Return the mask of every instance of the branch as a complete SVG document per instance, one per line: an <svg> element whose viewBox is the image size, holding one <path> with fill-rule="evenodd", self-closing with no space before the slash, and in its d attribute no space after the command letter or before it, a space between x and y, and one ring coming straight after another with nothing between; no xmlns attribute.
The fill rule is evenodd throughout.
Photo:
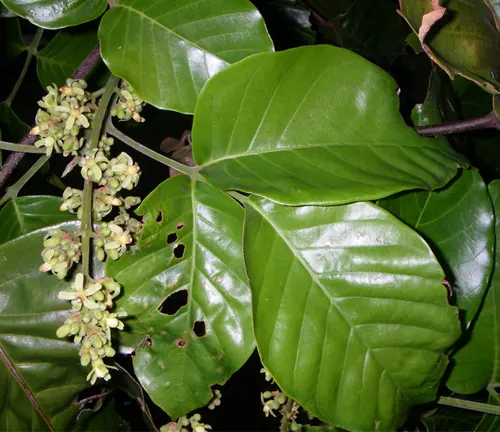
<svg viewBox="0 0 500 432"><path fill-rule="evenodd" d="M90 72L96 67L100 60L100 48L98 44L87 57L83 61L71 76L74 79L82 79L89 75ZM2 167L0 169L0 187L2 187L24 157L24 153L13 152L9 156ZM20 140L19 144L24 145L33 145L37 138L37 137L28 133Z"/></svg>
<svg viewBox="0 0 500 432"><path fill-rule="evenodd" d="M488 129L495 129L500 130L500 117L494 111L485 116L473 119L431 126L421 126L414 128L421 136L436 136L460 133L477 130Z"/></svg>

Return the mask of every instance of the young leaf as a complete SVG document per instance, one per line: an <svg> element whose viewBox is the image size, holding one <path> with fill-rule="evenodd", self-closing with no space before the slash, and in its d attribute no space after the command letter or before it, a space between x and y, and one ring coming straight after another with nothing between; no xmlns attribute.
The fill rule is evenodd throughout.
<svg viewBox="0 0 500 432"><path fill-rule="evenodd" d="M66 27L75 26L93 20L102 14L105 10L107 6L106 0L39 0L35 1L29 0L2 0L3 4L12 12L28 20L39 27L50 29L58 29Z"/></svg>
<svg viewBox="0 0 500 432"><path fill-rule="evenodd" d="M273 45L260 14L248 0L160 0L152 3L141 0L116 0L116 6L107 12L102 21L99 30L103 58L112 72L129 82L141 98L158 108L174 110L185 113L192 113L199 93L207 80L229 64L236 62L250 55L264 51L272 51Z"/></svg>
<svg viewBox="0 0 500 432"><path fill-rule="evenodd" d="M134 369L139 380L154 402L175 419L207 403L212 397L210 386L217 383L222 384L247 360L254 347L250 315L250 291L247 285L242 254L243 209L231 198L213 187L200 182L192 183L187 176L176 176L159 185L144 201L137 212L144 220L138 252L128 253L118 261L108 264L107 274L123 285L123 296L116 302L119 308L127 311L130 317L127 322L132 332L145 335L145 343L138 349L134 358Z"/></svg>
<svg viewBox="0 0 500 432"><path fill-rule="evenodd" d="M489 287L481 309L474 323L469 337L464 346L459 349L453 356L453 366L449 377L446 383L447 387L453 391L463 394L473 394L489 386L495 387L500 381L500 375L498 369L498 360L497 355L500 348L500 292L500 256L499 252L500 238L500 181L496 180L489 185L488 189L492 200L495 213L496 252L494 268Z"/></svg>
<svg viewBox="0 0 500 432"><path fill-rule="evenodd" d="M59 87L65 83L67 79L95 46L98 44L98 39L95 32L87 32L73 33L61 31L37 54L37 71L38 77L43 88L53 84Z"/></svg>
<svg viewBox="0 0 500 432"><path fill-rule="evenodd" d="M1 244L41 228L66 221L75 220L76 216L69 213L60 211L59 207L62 203L62 199L57 197L40 195L38 196L30 196L20 197L10 200L0 211L0 244Z"/></svg>
<svg viewBox="0 0 500 432"><path fill-rule="evenodd" d="M432 28L422 46L429 56L452 77L456 74L461 75L492 92L498 93L500 89L500 55L499 32L494 14L484 0L470 1L451 0L441 4L447 8L444 15ZM400 6L403 15L413 29L417 33L422 23L423 17L432 11L436 0L400 0Z"/></svg>
<svg viewBox="0 0 500 432"><path fill-rule="evenodd" d="M427 244L412 230L385 211L369 203L330 207L288 207L253 197L247 206L244 242L245 262L252 292L254 329L257 344L262 361L283 391L315 416L335 426L350 430L393 430L402 424L411 405L432 401L448 361L443 354L459 335L459 323L456 309L448 305L446 288L442 284L443 272Z"/></svg>
<svg viewBox="0 0 500 432"><path fill-rule="evenodd" d="M456 174L457 167L465 161L446 144L421 137L405 124L399 112L396 84L389 75L363 58L346 50L325 45L298 48L278 53L256 55L230 67L210 80L201 95L197 105L193 129L193 154L204 178L221 188L241 190L263 196L284 204L336 204L381 198L403 190L419 188L432 189L443 186Z"/></svg>
<svg viewBox="0 0 500 432"><path fill-rule="evenodd" d="M86 377L87 371L79 365L78 346L67 340L61 340L56 337L56 330L69 315L68 303L57 298L58 292L67 286L68 281L61 281L53 276L39 271L39 267L42 261L40 255L44 235L51 228L75 229L79 225L75 223L66 223L42 229L15 239L0 246L0 389L0 430L11 431L44 430L66 430L72 423L79 410L78 406L73 404L79 392L87 387Z"/></svg>

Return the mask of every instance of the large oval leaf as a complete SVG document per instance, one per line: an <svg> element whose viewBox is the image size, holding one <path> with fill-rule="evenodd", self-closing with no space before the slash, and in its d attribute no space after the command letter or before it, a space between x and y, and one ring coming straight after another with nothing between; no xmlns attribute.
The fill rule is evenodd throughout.
<svg viewBox="0 0 500 432"><path fill-rule="evenodd" d="M482 306L477 318L474 322L470 336L465 342L464 346L453 355L453 367L446 384L452 391L464 394L473 394L489 386L494 390L500 382L500 373L498 369L498 353L500 349L500 231L500 181L496 180L490 184L488 189L492 199L495 212L495 223L496 245L495 264L490 284Z"/></svg>
<svg viewBox="0 0 500 432"><path fill-rule="evenodd" d="M258 348L263 362L284 392L322 420L348 430L388 430L397 428L404 420L410 405L434 400L439 382L448 362L443 353L459 335L459 323L456 309L448 305L446 289L442 284L443 272L427 244L412 230L388 213L368 202L332 207L287 207L262 199L252 198L247 207L244 247L246 267L252 291L254 328Z"/></svg>
<svg viewBox="0 0 500 432"><path fill-rule="evenodd" d="M8 241L41 228L66 221L75 220L76 216L69 213L60 211L59 207L62 203L62 199L58 197L48 196L27 196L15 198L9 201L0 211L0 245Z"/></svg>
<svg viewBox="0 0 500 432"><path fill-rule="evenodd" d="M34 24L40 27L50 29L56 29L78 25L92 20L96 18L104 12L107 6L106 0L39 0L35 1L31 0L1 0L6 7L14 13L30 21Z"/></svg>
<svg viewBox="0 0 500 432"><path fill-rule="evenodd" d="M500 92L500 35L492 8L488 7L487 0L449 0L441 3L446 9L444 16L434 24L424 40L423 47L429 56L452 77L456 74L463 76L492 92ZM425 15L432 12L434 0L400 0L401 12L417 35Z"/></svg>
<svg viewBox="0 0 500 432"><path fill-rule="evenodd" d="M129 82L143 99L160 109L169 109L185 113L192 113L199 93L207 80L229 64L240 60L250 55L264 51L272 51L273 47L261 15L248 0L160 0L152 3L141 0L116 0L117 5L105 14L99 29L99 35L104 60L112 72Z"/></svg>
<svg viewBox="0 0 500 432"><path fill-rule="evenodd" d="M66 287L68 282L39 271L43 238L48 229L59 227L67 229L75 229L80 225L72 222L39 230L6 243L0 246L0 389L0 430L9 431L50 430L66 430L72 424L80 408L74 404L79 392L87 386L86 379L87 371L79 365L78 345L66 340L61 340L56 337L56 330L69 315L68 303L57 298L58 292Z"/></svg>
<svg viewBox="0 0 500 432"><path fill-rule="evenodd" d="M54 84L58 87L64 84L66 80L97 44L98 40L97 36L95 32L72 32L60 31L37 55L37 72L40 83L45 88L50 85Z"/></svg>
<svg viewBox="0 0 500 432"><path fill-rule="evenodd" d="M278 53L256 55L230 67L210 80L201 95L196 110L193 131L193 154L204 178L222 188L237 189L260 195L284 204L336 204L384 197L402 190L418 188L432 189L442 186L453 177L462 158L447 145L421 137L405 124L399 112L396 83L389 75L363 58L349 51L329 46L315 46L294 49Z"/></svg>
<svg viewBox="0 0 500 432"><path fill-rule="evenodd" d="M139 252L129 253L118 261L109 265L107 273L123 284L124 294L117 303L118 307L127 311L130 317L127 322L132 332L148 335L149 343L138 349L134 358L134 369L139 380L154 402L175 418L206 404L212 396L210 385L217 383L222 384L247 360L254 347L250 315L250 292L246 280L242 252L243 210L236 202L222 192L204 183L193 183L185 176L177 176L162 183L144 200L137 213L145 216ZM176 312L174 307L177 299L177 305L187 304Z"/></svg>

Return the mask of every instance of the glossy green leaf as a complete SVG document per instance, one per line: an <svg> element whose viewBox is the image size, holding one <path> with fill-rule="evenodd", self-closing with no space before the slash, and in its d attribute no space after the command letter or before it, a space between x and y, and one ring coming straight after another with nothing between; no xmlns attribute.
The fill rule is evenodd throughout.
<svg viewBox="0 0 500 432"><path fill-rule="evenodd" d="M456 309L448 305L446 288L442 285L443 272L427 244L415 232L388 213L372 204L362 203L331 207L285 207L264 199L251 198L247 207L244 242L245 262L252 291L254 330L261 359L282 390L315 416L335 426L350 430L391 430L402 424L411 405L433 400L447 361L443 353L459 335L459 323Z"/></svg>
<svg viewBox="0 0 500 432"><path fill-rule="evenodd" d="M41 261L40 254L43 238L49 227L23 236L0 246L0 389L0 430L7 431L54 430L67 430L73 422L79 410L78 406L73 404L79 392L87 386L86 379L87 371L79 365L78 346L67 340L56 339L56 330L69 315L68 303L57 298L58 292L67 286L68 282L59 280L55 277L39 271ZM76 229L75 222L53 226L68 229Z"/></svg>
<svg viewBox="0 0 500 432"><path fill-rule="evenodd" d="M15 112L3 101L0 105L0 128L2 131L2 139L9 141L15 142L21 139L29 130L29 126L17 116Z"/></svg>
<svg viewBox="0 0 500 432"><path fill-rule="evenodd" d="M427 54L452 77L456 74L463 76L475 82L489 91L500 92L500 35L494 14L485 2L488 0L450 0L445 3L446 12L443 18L434 24L424 41L423 47ZM432 0L400 0L402 13L414 31L418 33L424 15L432 11Z"/></svg>
<svg viewBox="0 0 500 432"><path fill-rule="evenodd" d="M425 238L439 259L445 271L447 281L451 284L457 305L462 313L461 318L464 325L468 326L478 310L487 287L493 266L495 237L493 208L485 184L477 170L464 171L445 188L434 192L420 191L407 193L376 202L413 228Z"/></svg>
<svg viewBox="0 0 500 432"><path fill-rule="evenodd" d="M61 31L37 54L37 72L41 85L45 88L50 85L54 84L58 87L65 83L66 80L97 44L98 40L97 36L95 32L85 32L73 33Z"/></svg>
<svg viewBox="0 0 500 432"><path fill-rule="evenodd" d="M273 45L260 14L248 0L161 0L151 3L140 0L117 0L117 5L105 14L99 29L103 59L113 73L128 81L142 98L156 107L187 113L193 113L198 95L208 79L231 63L236 62L250 55L264 51L272 51Z"/></svg>
<svg viewBox="0 0 500 432"><path fill-rule="evenodd" d="M278 53L257 55L232 66L211 79L202 93L196 109L193 131L193 154L204 178L221 188L236 189L260 195L284 204L335 204L380 198L402 190L419 188L432 189L443 186L454 176L463 159L446 144L421 137L405 124L399 112L396 83L390 76L363 58L344 49L322 45L300 48Z"/></svg>
<svg viewBox="0 0 500 432"><path fill-rule="evenodd" d="M106 0L5 0L1 0L4 5L12 12L28 20L39 27L50 29L56 29L78 25L93 20L101 15L105 10L107 6Z"/></svg>
<svg viewBox="0 0 500 432"><path fill-rule="evenodd" d="M30 196L20 197L10 200L0 211L0 245L23 235L44 227L76 219L76 216L69 213L60 211L59 207L62 203L62 199L58 197L38 195L40 196Z"/></svg>
<svg viewBox="0 0 500 432"><path fill-rule="evenodd" d="M491 385L493 386L500 382L499 366L497 357L500 346L500 256L498 252L500 243L500 180L490 183L488 188L493 204L495 215L496 251L494 269L490 284L477 318L474 322L471 333L464 346L453 355L453 366L449 377L446 382L447 387L453 391L463 394L473 394Z"/></svg>
<svg viewBox="0 0 500 432"><path fill-rule="evenodd" d="M192 184L187 176L177 176L162 183L143 202L137 212L144 217L145 224L141 232L138 252L128 253L118 261L108 264L107 274L122 283L124 294L116 304L129 314L128 325L132 332L147 335L146 342L135 352L134 369L139 380L154 402L175 418L206 404L212 397L210 386L217 383L222 384L247 360L254 347L250 316L250 291L246 281L242 253L243 210L233 199L211 186L199 182ZM178 311L173 308L183 292L187 297L187 304ZM200 332L196 335L195 321L205 324L205 336Z"/></svg>

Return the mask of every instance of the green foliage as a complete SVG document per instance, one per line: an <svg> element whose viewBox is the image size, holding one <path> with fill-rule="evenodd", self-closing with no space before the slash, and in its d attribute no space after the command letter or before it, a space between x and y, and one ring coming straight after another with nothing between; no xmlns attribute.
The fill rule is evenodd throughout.
<svg viewBox="0 0 500 432"><path fill-rule="evenodd" d="M79 410L78 406L73 404L81 390L86 387L85 370L78 367L78 348L68 341L58 340L55 335L56 329L68 314L67 303L57 298L58 291L66 286L66 282L58 280L39 271L40 261L38 251L42 240L49 227L22 236L0 246L0 383L2 390L0 398L0 429L5 430L65 430L69 428ZM68 229L76 229L75 222L54 226Z"/></svg>
<svg viewBox="0 0 500 432"><path fill-rule="evenodd" d="M13 13L27 19L34 24L43 28L52 29L56 29L78 25L93 20L103 13L107 5L106 0L41 0L34 2L31 0L1 0L4 5Z"/></svg>
<svg viewBox="0 0 500 432"><path fill-rule="evenodd" d="M210 386L217 383L222 384L247 360L254 346L250 321L250 295L243 264L241 239L243 226L243 210L228 196L208 185L198 182L192 183L187 176L178 176L164 182L146 199L138 210L138 214L145 217L139 243L140 251L127 253L121 260L108 264L107 274L124 285L125 294L118 302L118 306L129 314L128 325L131 331L148 337L150 342L139 349L134 359L134 369L139 379L154 401L175 419L198 407L207 404L212 397ZM175 312L175 293L183 292L187 297L182 308ZM203 323L204 334L196 336L196 322ZM168 306L170 297L174 307Z"/></svg>
<svg viewBox="0 0 500 432"><path fill-rule="evenodd" d="M223 189L237 189L267 197L284 204L336 204L380 198L404 190L416 188L434 189L443 186L456 174L457 166L467 162L446 144L423 138L405 124L399 113L395 82L379 68L349 51L325 46L299 48L280 53L254 56L235 65L210 80L197 105L193 129L194 157L204 178Z"/></svg>
<svg viewBox="0 0 500 432"><path fill-rule="evenodd" d="M198 96L206 81L228 65L258 52L271 51L273 46L261 16L248 0L208 0L194 1L176 0L160 1L150 4L141 0L117 0L117 6L106 13L98 31L104 60L112 72L130 83L142 99L162 109L169 109L192 114ZM127 38L132 32L137 36Z"/></svg>
<svg viewBox="0 0 500 432"><path fill-rule="evenodd" d="M0 207L0 430L4 430L197 432L264 429L255 410L261 400L263 415L279 417L280 431L497 431L500 424L498 361L500 322L498 315L500 212L500 97L500 43L498 0L399 0L378 0L201 0L0 0L2 79L0 83ZM267 387L254 379L255 360L260 359ZM18 152L34 152L33 144L47 154L22 160ZM216 413L193 412L205 406ZM246 396L238 403L236 391Z"/></svg>

